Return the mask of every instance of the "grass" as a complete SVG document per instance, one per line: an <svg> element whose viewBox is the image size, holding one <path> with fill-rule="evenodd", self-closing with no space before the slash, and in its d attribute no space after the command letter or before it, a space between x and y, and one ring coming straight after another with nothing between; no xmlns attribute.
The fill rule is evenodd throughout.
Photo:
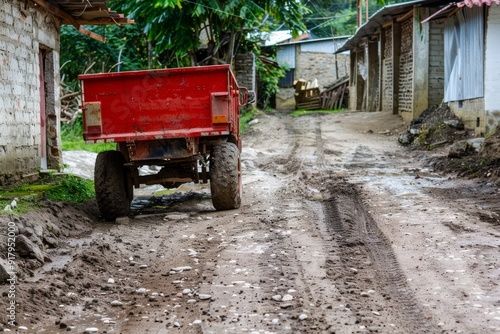
<svg viewBox="0 0 500 334"><path fill-rule="evenodd" d="M255 108L251 107L249 107L244 110L240 115L240 132L243 133L248 127L248 123L254 119L255 117L259 112L259 110Z"/></svg>
<svg viewBox="0 0 500 334"><path fill-rule="evenodd" d="M315 114L335 114L343 112L346 109L338 109L336 110L296 110L291 113L292 116L299 116Z"/></svg>
<svg viewBox="0 0 500 334"><path fill-rule="evenodd" d="M61 127L61 131L62 151L82 150L97 153L109 150L116 150L116 143L96 143L88 144L84 141L83 136L83 123L81 116L76 119L75 123L71 124L63 124Z"/></svg>
<svg viewBox="0 0 500 334"><path fill-rule="evenodd" d="M83 179L70 175L50 175L40 179L36 183L30 184L25 183L12 187L0 188L0 214L20 214L40 208L44 200L48 200L75 204L80 204L95 197L93 181ZM8 209L13 203L17 204L9 210Z"/></svg>

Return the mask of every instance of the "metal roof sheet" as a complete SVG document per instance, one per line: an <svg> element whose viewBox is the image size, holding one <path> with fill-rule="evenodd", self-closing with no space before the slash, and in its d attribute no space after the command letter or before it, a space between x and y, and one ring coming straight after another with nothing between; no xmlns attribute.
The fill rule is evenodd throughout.
<svg viewBox="0 0 500 334"><path fill-rule="evenodd" d="M80 24L96 25L109 24L120 24L133 23L133 21L125 18L123 14L120 14L110 9L107 5L107 1L101 0L30 0L37 5L43 7L62 19L62 23L75 25L75 23Z"/></svg>
<svg viewBox="0 0 500 334"><path fill-rule="evenodd" d="M417 0L403 3L394 4L383 7L372 15L366 23L359 27L353 37L347 40L345 44L335 52L338 53L354 49L361 40L376 33L380 26L392 21L393 18L407 12L415 6L430 7L438 7L449 4L450 0Z"/></svg>

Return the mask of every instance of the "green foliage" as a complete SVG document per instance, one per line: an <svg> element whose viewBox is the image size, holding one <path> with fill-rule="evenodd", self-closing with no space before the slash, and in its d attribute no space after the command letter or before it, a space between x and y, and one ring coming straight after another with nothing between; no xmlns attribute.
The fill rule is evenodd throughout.
<svg viewBox="0 0 500 334"><path fill-rule="evenodd" d="M164 56L164 65L171 66L229 63L236 51L248 46L247 36L255 36L259 32L268 29L272 24L275 28L283 24L297 34L305 28L300 18L309 11L300 1L290 0L255 0L251 1L241 0L220 1L214 0L153 0L149 1L137 0L120 0L119 4L124 12L144 26L144 31L147 35L149 41L153 42L157 54ZM201 44L203 52L199 52Z"/></svg>
<svg viewBox="0 0 500 334"><path fill-rule="evenodd" d="M63 178L52 187L45 192L46 197L53 201L58 201L65 202L73 204L79 204L94 198L95 197L94 186L93 181L79 178L75 177L71 175L69 175Z"/></svg>
<svg viewBox="0 0 500 334"><path fill-rule="evenodd" d="M61 126L61 134L62 150L65 151L77 150L81 150L98 153L109 150L113 150L116 148L116 144L112 143L94 143L88 144L84 141L83 136L83 122L81 114L75 119L75 122L71 124L67 123L63 123Z"/></svg>
<svg viewBox="0 0 500 334"><path fill-rule="evenodd" d="M79 83L77 79L78 74L86 73L98 73L118 70L118 62L121 71L128 70L135 70L147 68L148 62L148 47L146 37L143 33L141 25L108 25L93 27L89 29L106 38L106 43L102 43L98 41L83 35L71 26L63 25L61 29L61 70L62 80L69 90L78 91Z"/></svg>
<svg viewBox="0 0 500 334"><path fill-rule="evenodd" d="M307 4L312 13L305 16L303 21L309 31L319 37L325 37L351 35L355 33L357 26L357 5L358 1L342 0L333 1L329 0L316 0L314 1L308 1ZM383 0L369 0L368 5L368 13L370 17L373 14L387 3ZM365 22L366 11L365 10L365 1L360 1L362 9L363 23ZM406 0L389 1L392 3L403 2Z"/></svg>
<svg viewBox="0 0 500 334"><path fill-rule="evenodd" d="M285 76L286 70L284 67L280 67L269 63L270 62L263 62L258 56L256 59L256 69L259 80L259 93L258 97L259 99L258 104L264 107L264 109L268 107L271 99L278 91L278 85L279 79Z"/></svg>
<svg viewBox="0 0 500 334"><path fill-rule="evenodd" d="M248 127L248 123L254 119L256 115L259 111L253 107L247 107L243 109L243 110L240 114L240 131L241 133L245 132Z"/></svg>
<svg viewBox="0 0 500 334"><path fill-rule="evenodd" d="M93 181L81 179L71 175L47 175L33 184L27 183L18 184L14 186L0 188L0 215L5 214L20 214L40 208L44 200L60 201L73 204L77 204L82 203L95 197ZM9 210L4 210L13 204L13 200L17 204Z"/></svg>

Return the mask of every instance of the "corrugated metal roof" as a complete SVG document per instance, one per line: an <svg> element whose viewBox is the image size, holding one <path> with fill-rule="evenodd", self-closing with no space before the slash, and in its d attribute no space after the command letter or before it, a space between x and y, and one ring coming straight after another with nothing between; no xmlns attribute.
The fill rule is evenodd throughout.
<svg viewBox="0 0 500 334"><path fill-rule="evenodd" d="M107 6L107 1L101 0L31 0L35 5L44 8L60 18L63 24L69 24L73 25L78 24L100 25L105 24L120 24L133 23L133 21L125 18L123 14L119 14L111 9Z"/></svg>
<svg viewBox="0 0 500 334"><path fill-rule="evenodd" d="M340 48L335 52L338 53L354 49L361 40L376 33L380 26L392 21L394 17L399 16L411 10L414 6L431 7L438 7L449 4L450 0L418 0L408 2L389 5L384 7L371 16L367 22L357 29L356 33Z"/></svg>

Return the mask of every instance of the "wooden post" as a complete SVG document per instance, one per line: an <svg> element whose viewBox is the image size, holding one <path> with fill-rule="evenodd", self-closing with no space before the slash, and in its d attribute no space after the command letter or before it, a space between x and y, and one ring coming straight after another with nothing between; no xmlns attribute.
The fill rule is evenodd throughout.
<svg viewBox="0 0 500 334"><path fill-rule="evenodd" d="M378 46L378 42L369 40L367 45L368 49L368 58L367 62L368 68L368 73L366 89L367 91L367 111L379 111L375 104L377 92L378 84L379 71Z"/></svg>

